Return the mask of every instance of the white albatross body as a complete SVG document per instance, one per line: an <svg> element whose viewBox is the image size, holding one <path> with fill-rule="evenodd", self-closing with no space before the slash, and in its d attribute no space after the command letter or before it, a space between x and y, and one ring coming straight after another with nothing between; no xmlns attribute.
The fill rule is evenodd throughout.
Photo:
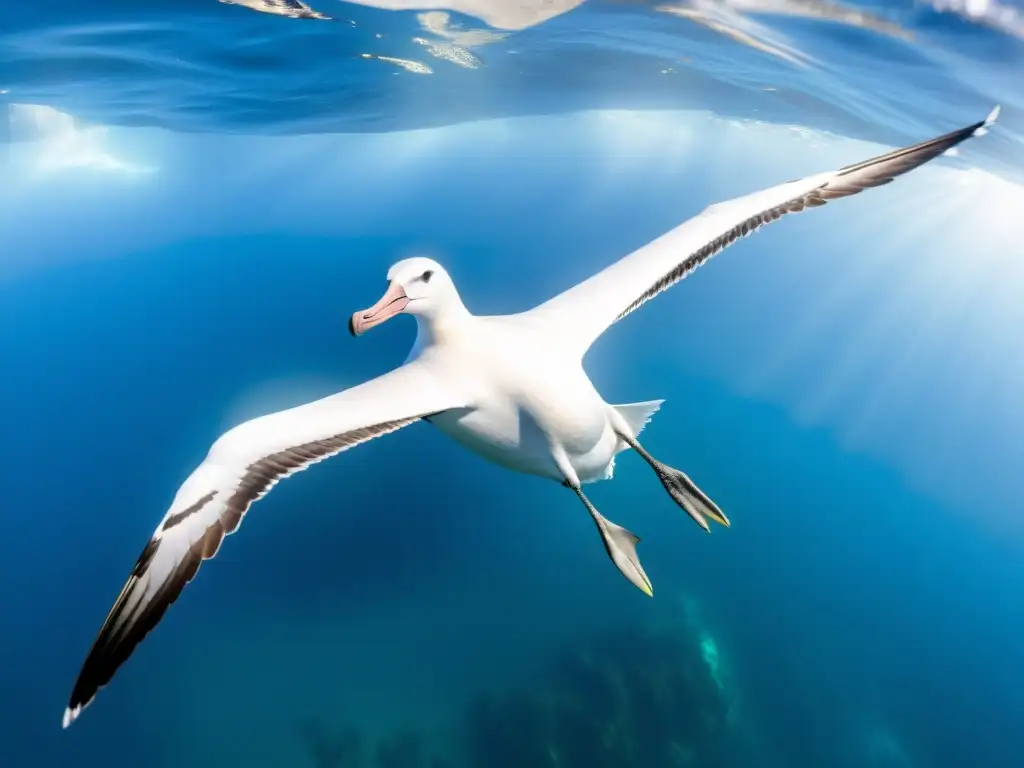
<svg viewBox="0 0 1024 768"><path fill-rule="evenodd" d="M467 406L447 410L429 418L432 424L470 450L513 471L564 481L567 476L559 461L566 461L582 484L610 477L614 454L626 447L615 435L608 406L596 390L579 361L563 355L556 345L548 343L536 321L527 314L509 317L468 317L442 343L429 345L425 351L411 358L408 365L423 365L463 394Z"/></svg>
<svg viewBox="0 0 1024 768"><path fill-rule="evenodd" d="M650 596L653 590L635 552L639 537L603 517L584 495L582 484L611 477L616 454L629 446L646 460L674 501L707 531L709 519L727 526L727 517L685 474L655 459L638 443L637 436L661 401L611 406L598 394L581 363L588 348L608 327L675 283L739 238L780 217L879 186L935 158L986 129L997 117L997 107L986 120L928 141L831 172L794 181L710 207L697 216L538 307L512 316L474 316L466 309L447 271L428 258L402 260L388 271L389 289L373 308L353 314L349 327L356 336L400 313L412 314L417 320L417 339L405 364L377 378L331 396L235 426L216 441L203 462L185 480L140 557L106 619L81 670L63 717L64 728L74 721L160 619L206 559L214 557L226 535L235 532L251 505L283 478L366 441L425 419L466 447L503 467L556 480L573 490L592 516L609 557L629 581Z"/></svg>

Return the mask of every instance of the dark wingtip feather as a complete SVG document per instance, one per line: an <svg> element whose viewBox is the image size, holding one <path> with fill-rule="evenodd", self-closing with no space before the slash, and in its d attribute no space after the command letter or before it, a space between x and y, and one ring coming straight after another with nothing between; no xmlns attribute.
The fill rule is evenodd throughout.
<svg viewBox="0 0 1024 768"><path fill-rule="evenodd" d="M136 595L139 589L147 590L150 584L143 581L164 539L157 535L147 544L103 625L81 669L64 714L63 724L66 729L93 700L97 694L113 677L147 635L153 630L197 573L202 562L215 556L226 535L234 532L252 503L260 498L280 479L304 467L359 444L419 421L420 415L354 429L320 440L302 444L270 454L250 464L216 520L209 524L204 534L195 540L161 583L150 594ZM218 494L212 490L190 508L166 518L160 533L171 531L190 518ZM138 601L131 602L132 596L138 596Z"/></svg>
<svg viewBox="0 0 1024 768"><path fill-rule="evenodd" d="M687 256L617 315L615 321L621 320L651 298L669 287L741 237L747 236L769 222L777 220L784 215L824 205L829 201L857 194L866 189L882 186L934 159L971 137L985 135L988 127L997 120L1001 108L997 105L984 120L941 136L839 169L832 178L818 187L773 207L755 214Z"/></svg>
<svg viewBox="0 0 1024 768"><path fill-rule="evenodd" d="M987 132L987 128L997 120L1000 112L1000 108L997 104L984 120L926 141L907 147L901 148L875 158L842 168L838 172L838 176L846 176L877 167L881 171L886 170L891 171L890 179L914 169L947 152L966 140L976 136L984 136ZM879 176L874 182L881 183L884 176Z"/></svg>
<svg viewBox="0 0 1024 768"><path fill-rule="evenodd" d="M134 605L131 616L124 616L127 600L139 586L139 581L146 572L161 541L155 538L148 543L95 641L75 683L64 717L64 728L68 727L95 698L132 654L135 649L158 624L171 604L177 600L184 588L194 577L210 546L210 537L216 537L218 545L224 536L223 526L213 525L192 545L169 577L148 601Z"/></svg>

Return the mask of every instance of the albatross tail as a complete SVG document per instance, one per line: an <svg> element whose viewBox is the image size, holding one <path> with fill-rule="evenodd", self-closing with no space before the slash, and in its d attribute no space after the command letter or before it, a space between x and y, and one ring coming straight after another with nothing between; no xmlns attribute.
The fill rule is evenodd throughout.
<svg viewBox="0 0 1024 768"><path fill-rule="evenodd" d="M611 408L615 410L628 428L631 436L635 438L640 434L663 403L663 399L658 400L626 404L612 405ZM629 447L628 443L620 440L619 451L625 450Z"/></svg>

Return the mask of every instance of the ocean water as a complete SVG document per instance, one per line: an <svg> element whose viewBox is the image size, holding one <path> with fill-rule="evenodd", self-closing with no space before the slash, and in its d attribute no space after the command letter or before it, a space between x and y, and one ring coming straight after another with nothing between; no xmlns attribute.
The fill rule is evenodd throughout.
<svg viewBox="0 0 1024 768"><path fill-rule="evenodd" d="M992 768L1024 765L1024 246L1024 6L1009 0L935 3L798 0L470 2L404 11L328 0L311 3L332 21L288 18L212 1L44 0L0 6L0 520L0 767L211 768ZM732 518L707 536L674 505L639 456L620 454L614 480L587 487L599 510L637 533L654 600L616 574L579 500L555 483L510 473L466 452L425 423L368 443L285 481L259 503L79 720L63 731L60 715L97 629L177 489L220 433L241 421L350 387L402 363L414 337L414 322L402 317L353 340L347 317L379 298L390 263L427 253L447 266L472 312L491 315L526 309L569 287L715 202L864 159L981 120L997 102L1003 112L990 133L892 184L764 227L608 331L584 360L606 401L667 400L642 435L648 451L687 472Z"/></svg>

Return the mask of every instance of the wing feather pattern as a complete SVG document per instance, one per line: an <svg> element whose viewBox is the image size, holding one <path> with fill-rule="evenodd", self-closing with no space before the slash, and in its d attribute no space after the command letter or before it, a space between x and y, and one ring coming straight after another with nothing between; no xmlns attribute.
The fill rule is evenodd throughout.
<svg viewBox="0 0 1024 768"><path fill-rule="evenodd" d="M703 212L588 279L537 307L529 313L564 337L572 351L582 355L606 329L682 279L737 240L786 215L823 205L828 202L886 184L932 160L973 136L982 135L999 114L997 106L985 120L936 138L827 173L808 177L708 207Z"/></svg>
<svg viewBox="0 0 1024 768"><path fill-rule="evenodd" d="M62 722L65 728L73 722L155 626L197 572L202 562L215 556L225 537L237 530L248 509L282 479L348 449L411 424L424 417L467 403L447 388L423 364L414 362L366 383L314 402L248 421L230 430L215 442L204 461L181 486L171 506L143 550L103 624L76 681Z"/></svg>

